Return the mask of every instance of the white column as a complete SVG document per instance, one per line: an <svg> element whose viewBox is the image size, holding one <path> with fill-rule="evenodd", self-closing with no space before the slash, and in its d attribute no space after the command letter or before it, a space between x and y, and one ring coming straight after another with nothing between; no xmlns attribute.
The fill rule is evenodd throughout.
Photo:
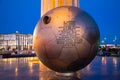
<svg viewBox="0 0 120 80"><path fill-rule="evenodd" d="M59 3L58 3L58 0L56 0L54 1L54 0L41 0L41 18L48 11L54 8L59 7ZM79 5L79 0L63 0L63 3L62 6L75 6L75 7L79 7L80 5ZM53 7L51 7L53 5ZM54 5L53 4L54 3ZM54 6L55 5L55 7Z"/></svg>
<svg viewBox="0 0 120 80"><path fill-rule="evenodd" d="M66 0L66 6L72 6L72 0Z"/></svg>
<svg viewBox="0 0 120 80"><path fill-rule="evenodd" d="M74 5L75 7L79 7L79 0L74 0Z"/></svg>
<svg viewBox="0 0 120 80"><path fill-rule="evenodd" d="M66 4L66 0L64 0L64 7Z"/></svg>
<svg viewBox="0 0 120 80"><path fill-rule="evenodd" d="M51 9L50 7L51 3L49 2L53 0L48 0L48 5L47 3L48 7L48 10L46 12L50 10Z"/></svg>
<svg viewBox="0 0 120 80"><path fill-rule="evenodd" d="M44 3L42 2L45 0L41 0L41 11L40 9L41 13L41 18L43 14L43 7Z"/></svg>
<svg viewBox="0 0 120 80"><path fill-rule="evenodd" d="M49 7L48 2L48 0L41 0L41 17L47 12L49 8L47 7Z"/></svg>
<svg viewBox="0 0 120 80"><path fill-rule="evenodd" d="M64 0L58 0L58 4L59 8L60 6L64 6Z"/></svg>
<svg viewBox="0 0 120 80"><path fill-rule="evenodd" d="M56 0L56 7L58 7L58 0Z"/></svg>

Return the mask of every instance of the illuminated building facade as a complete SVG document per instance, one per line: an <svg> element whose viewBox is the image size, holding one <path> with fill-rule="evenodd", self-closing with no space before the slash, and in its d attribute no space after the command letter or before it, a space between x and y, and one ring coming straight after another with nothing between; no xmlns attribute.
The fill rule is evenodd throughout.
<svg viewBox="0 0 120 80"><path fill-rule="evenodd" d="M41 0L41 17L43 15L50 10L57 7L64 6L72 6L79 7L79 0Z"/></svg>
<svg viewBox="0 0 120 80"><path fill-rule="evenodd" d="M32 34L22 34L16 33L14 34L0 34L0 49L4 49L6 50L10 49L8 50L17 49L22 50L27 49L32 50L32 46L33 38Z"/></svg>

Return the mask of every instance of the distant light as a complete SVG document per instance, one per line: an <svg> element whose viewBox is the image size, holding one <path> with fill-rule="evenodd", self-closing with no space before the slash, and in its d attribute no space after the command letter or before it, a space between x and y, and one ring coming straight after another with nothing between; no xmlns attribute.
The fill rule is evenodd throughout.
<svg viewBox="0 0 120 80"><path fill-rule="evenodd" d="M104 43L106 41L103 40L100 42Z"/></svg>
<svg viewBox="0 0 120 80"><path fill-rule="evenodd" d="M19 32L20 31L16 31L17 35Z"/></svg>
<svg viewBox="0 0 120 80"><path fill-rule="evenodd" d="M106 38L105 36L104 40L108 39Z"/></svg>
<svg viewBox="0 0 120 80"><path fill-rule="evenodd" d="M112 41L115 42L115 40Z"/></svg>

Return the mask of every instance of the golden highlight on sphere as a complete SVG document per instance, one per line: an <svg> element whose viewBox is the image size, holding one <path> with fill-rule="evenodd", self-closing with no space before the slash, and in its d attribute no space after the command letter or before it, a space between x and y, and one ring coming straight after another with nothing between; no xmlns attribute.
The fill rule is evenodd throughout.
<svg viewBox="0 0 120 80"><path fill-rule="evenodd" d="M33 38L34 48L38 57L43 63L45 65L49 68L55 71L60 72L66 73L69 72L74 72L83 68L89 64L94 58L96 55L99 44L99 39L100 35L98 27L96 23L91 16L84 11L76 7L65 6L63 7L59 7L51 10L44 15L42 17L38 23L37 24L35 29Z"/></svg>

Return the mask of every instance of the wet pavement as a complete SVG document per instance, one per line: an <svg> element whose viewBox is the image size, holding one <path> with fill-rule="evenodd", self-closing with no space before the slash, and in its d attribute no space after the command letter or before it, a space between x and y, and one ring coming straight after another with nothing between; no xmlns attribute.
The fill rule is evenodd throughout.
<svg viewBox="0 0 120 80"><path fill-rule="evenodd" d="M76 76L70 77L65 77L56 75L56 72L52 71L47 68L39 61L38 61L37 57L30 57L26 58L12 58L4 59L0 59L0 80L120 80L120 58L114 57L97 57L85 68L79 71L74 75Z"/></svg>

